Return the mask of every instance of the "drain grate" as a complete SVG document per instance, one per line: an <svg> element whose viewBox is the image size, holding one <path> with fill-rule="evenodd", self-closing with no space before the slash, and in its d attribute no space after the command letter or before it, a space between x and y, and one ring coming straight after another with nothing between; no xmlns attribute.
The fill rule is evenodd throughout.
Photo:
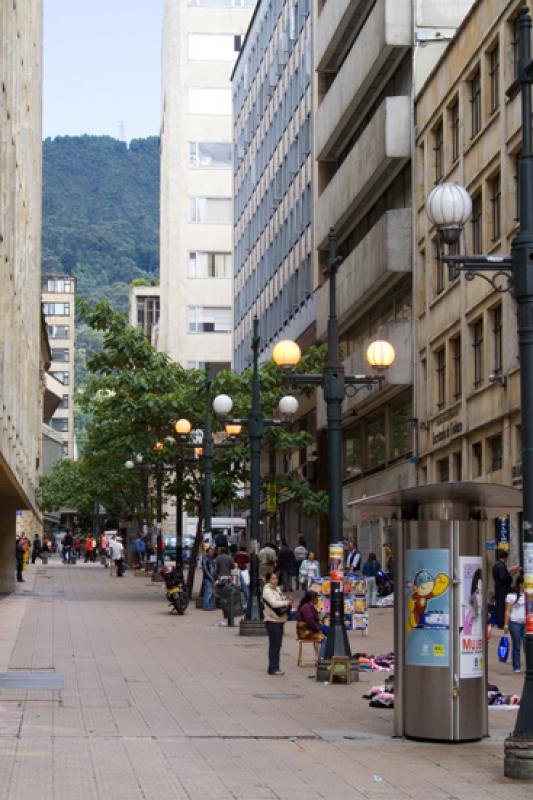
<svg viewBox="0 0 533 800"><path fill-rule="evenodd" d="M54 672L34 672L12 671L13 672L0 673L0 689L32 689L55 690L64 688L64 678L62 673Z"/></svg>
<svg viewBox="0 0 533 800"><path fill-rule="evenodd" d="M262 693L254 694L253 697L258 699L273 700L294 700L301 699L305 697L303 694L276 692L270 693Z"/></svg>

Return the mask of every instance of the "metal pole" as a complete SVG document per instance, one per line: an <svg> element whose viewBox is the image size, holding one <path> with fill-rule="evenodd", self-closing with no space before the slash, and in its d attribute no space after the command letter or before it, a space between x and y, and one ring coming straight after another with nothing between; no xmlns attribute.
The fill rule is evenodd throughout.
<svg viewBox="0 0 533 800"><path fill-rule="evenodd" d="M148 533L148 524L149 502L149 498L148 494L149 490L148 483L148 475L146 467L143 464L140 468L141 472L141 476L143 493L143 523L142 530L144 536Z"/></svg>
<svg viewBox="0 0 533 800"><path fill-rule="evenodd" d="M155 468L156 476L156 511L157 535L156 566L154 572L154 576L159 576L159 570L161 566L162 558L162 491L163 465L158 461Z"/></svg>
<svg viewBox="0 0 533 800"><path fill-rule="evenodd" d="M182 493L183 471L181 463L177 461L176 468L176 566L179 571L182 571L183 567L183 514Z"/></svg>
<svg viewBox="0 0 533 800"><path fill-rule="evenodd" d="M329 514L328 523L330 544L340 543L342 538L342 404L345 394L344 371L339 359L338 348L338 325L336 311L336 275L339 263L336 251L336 234L331 228L328 239L328 255L326 272L329 278L328 352L323 377L324 397L327 409L328 461L329 485ZM344 622L344 600L342 582L331 581L331 597L330 622L324 654L324 659L330 659L333 655L352 657Z"/></svg>
<svg viewBox="0 0 533 800"><path fill-rule="evenodd" d="M520 36L519 79L521 86L522 114L522 139L523 145L519 167L520 211L520 229L511 247L514 293L517 303L522 419L523 537L523 556L526 611L526 638L525 642L526 670L524 686L514 732L505 742L504 774L508 777L519 779L533 779L533 417L529 411L533 406L533 164L531 118L531 81L527 69L531 61L531 18L525 6L520 13Z"/></svg>
<svg viewBox="0 0 533 800"><path fill-rule="evenodd" d="M264 429L264 420L261 409L258 370L258 359L260 342L258 318L254 318L252 346L253 358L253 367L251 405L247 425L250 444L250 533L251 537L250 558L250 594L245 616L240 625L240 635L264 635L266 631L262 623L263 613L260 591L258 550L260 535L260 495L261 475L260 471L261 451L261 445Z"/></svg>
<svg viewBox="0 0 533 800"><path fill-rule="evenodd" d="M211 534L212 522L212 477L214 445L212 431L211 389L210 367L206 364L206 410L204 430L203 450L204 464L204 534Z"/></svg>

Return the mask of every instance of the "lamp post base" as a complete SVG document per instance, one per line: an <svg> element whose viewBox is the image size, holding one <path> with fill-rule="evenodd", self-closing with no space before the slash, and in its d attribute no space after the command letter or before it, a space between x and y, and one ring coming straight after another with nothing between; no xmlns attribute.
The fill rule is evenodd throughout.
<svg viewBox="0 0 533 800"><path fill-rule="evenodd" d="M330 673L329 672L331 661L326 658L317 660L316 673L316 681L322 683L329 682ZM359 670L357 662L351 660L349 669L350 669L351 682L359 681Z"/></svg>
<svg viewBox="0 0 533 800"><path fill-rule="evenodd" d="M264 622L260 620L248 620L244 618L240 621L239 634L242 636L255 637L268 635Z"/></svg>
<svg viewBox="0 0 533 800"><path fill-rule="evenodd" d="M518 738L510 736L505 740L504 747L504 776L510 778L517 780L533 780L533 739L529 738Z"/></svg>

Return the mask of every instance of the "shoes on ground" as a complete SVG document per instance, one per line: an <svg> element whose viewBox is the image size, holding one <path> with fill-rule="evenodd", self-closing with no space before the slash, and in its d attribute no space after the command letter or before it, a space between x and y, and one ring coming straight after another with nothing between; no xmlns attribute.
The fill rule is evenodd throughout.
<svg viewBox="0 0 533 800"><path fill-rule="evenodd" d="M283 676L285 673L283 671L279 670L275 671L269 671L268 673L269 675L278 676Z"/></svg>

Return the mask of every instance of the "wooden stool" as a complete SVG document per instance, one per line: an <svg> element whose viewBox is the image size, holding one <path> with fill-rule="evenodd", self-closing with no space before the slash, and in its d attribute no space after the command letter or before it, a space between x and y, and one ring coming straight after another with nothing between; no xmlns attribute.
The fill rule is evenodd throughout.
<svg viewBox="0 0 533 800"><path fill-rule="evenodd" d="M346 656L332 656L330 664L328 668L329 678L329 684L333 683L335 678L340 677L344 677L347 684L351 684L351 667L350 658Z"/></svg>
<svg viewBox="0 0 533 800"><path fill-rule="evenodd" d="M298 639L299 649L297 664L299 666L316 666L319 651L320 647L320 642L309 639ZM312 661L307 660L304 658L303 647L305 645L313 645L314 652L314 656Z"/></svg>

